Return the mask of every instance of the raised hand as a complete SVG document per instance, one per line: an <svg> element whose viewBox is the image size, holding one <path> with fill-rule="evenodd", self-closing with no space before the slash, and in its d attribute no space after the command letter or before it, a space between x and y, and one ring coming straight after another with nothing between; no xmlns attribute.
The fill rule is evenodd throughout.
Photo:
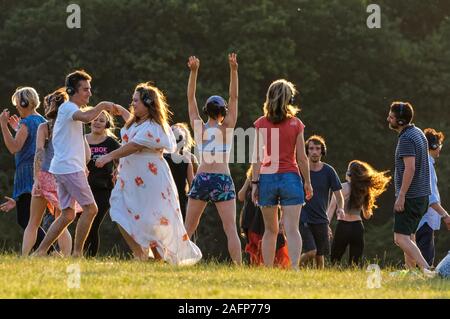
<svg viewBox="0 0 450 319"><path fill-rule="evenodd" d="M237 58L237 54L235 53L230 53L228 56L228 57L230 68L232 71L236 71L238 68Z"/></svg>
<svg viewBox="0 0 450 319"><path fill-rule="evenodd" d="M13 115L9 118L8 123L13 130L16 131L18 130L19 126L20 119L17 115Z"/></svg>
<svg viewBox="0 0 450 319"><path fill-rule="evenodd" d="M187 64L190 69L190 70L194 72L198 70L200 65L200 60L194 56L190 56Z"/></svg>
<svg viewBox="0 0 450 319"><path fill-rule="evenodd" d="M10 118L9 111L6 109L4 109L2 113L0 115L0 122L3 124L7 124Z"/></svg>

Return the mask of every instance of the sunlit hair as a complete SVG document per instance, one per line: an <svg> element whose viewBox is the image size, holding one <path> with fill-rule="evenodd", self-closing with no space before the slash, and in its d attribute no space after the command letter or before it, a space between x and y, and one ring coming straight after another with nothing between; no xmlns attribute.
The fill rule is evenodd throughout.
<svg viewBox="0 0 450 319"><path fill-rule="evenodd" d="M186 123L179 122L172 125L172 128L178 128L184 131L185 138L184 141L185 142L182 148L190 151L195 144L195 143L194 139L193 139L188 126ZM178 138L177 135L176 138Z"/></svg>
<svg viewBox="0 0 450 319"><path fill-rule="evenodd" d="M283 79L279 79L271 83L268 89L266 96L266 100L263 107L264 115L269 121L273 123L277 123L281 122L286 119L294 117L300 110L292 104L293 98L297 92L297 91L293 83Z"/></svg>
<svg viewBox="0 0 450 319"><path fill-rule="evenodd" d="M427 139L429 146L430 150L431 149L430 145L436 142L439 144L442 144L445 138L445 136L443 132L439 132L432 128L427 128L423 131Z"/></svg>
<svg viewBox="0 0 450 319"><path fill-rule="evenodd" d="M60 88L58 89L52 93L48 94L44 99L45 117L51 120L55 120L57 116L59 108L63 103L69 100L68 94L65 92L65 88Z"/></svg>
<svg viewBox="0 0 450 319"><path fill-rule="evenodd" d="M99 114L101 114L105 115L106 119L106 123L109 123L109 128L105 128L106 135L115 139L117 139L117 137L114 132L116 127L115 126L114 118L113 117L110 113L105 110L104 110Z"/></svg>
<svg viewBox="0 0 450 319"><path fill-rule="evenodd" d="M391 177L387 175L388 171L379 172L372 167L372 166L365 162L357 160L350 161L348 173L347 174L350 178L351 191L348 206L349 208L362 209L364 218L369 219L373 214L373 209L378 207L375 203L377 198L386 190L391 179Z"/></svg>
<svg viewBox="0 0 450 319"><path fill-rule="evenodd" d="M30 87L19 87L21 88L17 88L11 97L11 101L14 106L21 106L19 101L23 100L28 102L28 106L25 108L34 109L35 109L39 107L40 103L39 96L37 92L34 88Z"/></svg>
<svg viewBox="0 0 450 319"><path fill-rule="evenodd" d="M311 135L305 142L305 149L307 156L309 153L308 149L309 147L309 143L311 142L316 145L320 145L321 147L322 156L323 155L325 155L327 149L325 140L322 136L316 135Z"/></svg>
<svg viewBox="0 0 450 319"><path fill-rule="evenodd" d="M143 105L149 110L149 120L153 121L161 126L165 130L169 120L172 113L169 109L168 106L165 95L155 86L150 82L141 83L136 86L135 91L139 93L141 102L143 102L142 99L143 94L146 92L148 93L149 97L153 102L149 106L145 104ZM135 116L133 108L131 110L132 115L129 120L126 124L126 128L128 128L134 123L141 120Z"/></svg>

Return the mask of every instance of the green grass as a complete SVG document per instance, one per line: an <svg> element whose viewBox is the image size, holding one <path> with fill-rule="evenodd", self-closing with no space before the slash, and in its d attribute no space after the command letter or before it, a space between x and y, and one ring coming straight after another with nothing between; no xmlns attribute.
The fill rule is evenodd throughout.
<svg viewBox="0 0 450 319"><path fill-rule="evenodd" d="M450 298L450 281L438 278L426 279L419 275L409 274L402 276L393 276L389 274L396 269L381 269L381 289L367 289L367 279L370 274L363 269L328 269L324 271L305 269L298 272L276 269L237 267L216 263L203 263L190 267L177 267L162 263L121 260L114 258L105 258L89 260L50 258L22 258L16 255L0 255L0 298L183 298L337 298ZM80 288L69 288L68 281L71 274L69 265L80 266Z"/></svg>

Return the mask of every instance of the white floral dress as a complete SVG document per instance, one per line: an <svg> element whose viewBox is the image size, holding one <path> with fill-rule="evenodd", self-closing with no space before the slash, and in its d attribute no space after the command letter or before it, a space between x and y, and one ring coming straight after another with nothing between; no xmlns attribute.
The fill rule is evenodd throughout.
<svg viewBox="0 0 450 319"><path fill-rule="evenodd" d="M116 184L112 192L110 200L111 207L110 211L111 219L118 224L139 244L145 248L151 247L156 249L163 259L171 264L184 265L194 264L200 260L202 256L200 249L189 239L184 226L180 209L176 186L167 163L160 153L149 151L157 149L163 149L171 153L176 150L176 141L171 129L168 125L164 131L161 126L154 122L147 121L139 125L133 124L127 130L124 126L121 131L122 145L132 142L145 146L144 150L130 155L120 159L119 170Z"/></svg>

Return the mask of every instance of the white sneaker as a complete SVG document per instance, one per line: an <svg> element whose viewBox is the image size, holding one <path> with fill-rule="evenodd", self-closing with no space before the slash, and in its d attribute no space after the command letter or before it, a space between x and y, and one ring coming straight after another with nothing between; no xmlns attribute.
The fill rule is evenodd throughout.
<svg viewBox="0 0 450 319"><path fill-rule="evenodd" d="M423 268L423 273L426 278L433 278L437 275L436 271L428 270L430 269Z"/></svg>

